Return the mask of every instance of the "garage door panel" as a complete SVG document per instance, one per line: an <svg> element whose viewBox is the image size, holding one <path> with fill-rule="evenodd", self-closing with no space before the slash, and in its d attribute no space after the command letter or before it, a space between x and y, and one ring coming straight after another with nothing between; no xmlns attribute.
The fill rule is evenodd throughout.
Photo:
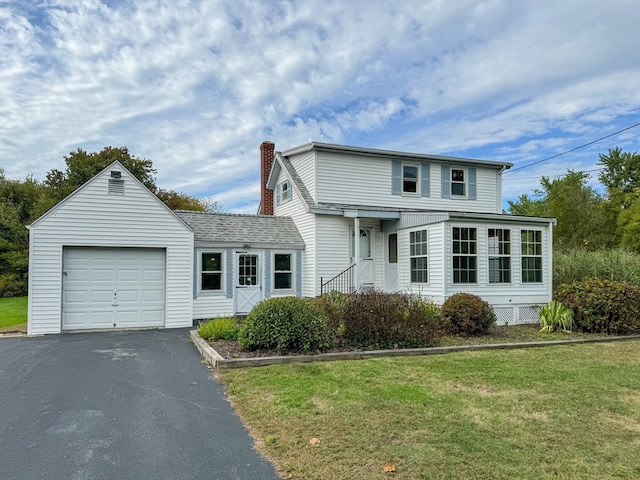
<svg viewBox="0 0 640 480"><path fill-rule="evenodd" d="M63 306L63 329L120 328L128 328L146 326L163 326L165 310L165 251L160 249L114 248L70 247L64 249Z"/></svg>

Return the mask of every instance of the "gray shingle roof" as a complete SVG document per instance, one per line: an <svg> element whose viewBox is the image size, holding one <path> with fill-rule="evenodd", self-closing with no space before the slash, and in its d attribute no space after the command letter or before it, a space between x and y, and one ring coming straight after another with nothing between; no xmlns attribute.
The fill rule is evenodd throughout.
<svg viewBox="0 0 640 480"><path fill-rule="evenodd" d="M175 213L187 223L194 232L195 243L210 244L217 243L227 245L237 244L241 246L248 244L254 247L275 248L304 248L305 244L291 217L210 213L180 210Z"/></svg>

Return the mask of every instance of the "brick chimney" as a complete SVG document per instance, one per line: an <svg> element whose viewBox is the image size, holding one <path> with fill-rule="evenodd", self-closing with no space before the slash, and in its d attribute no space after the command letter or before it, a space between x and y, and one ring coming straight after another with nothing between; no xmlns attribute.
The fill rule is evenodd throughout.
<svg viewBox="0 0 640 480"><path fill-rule="evenodd" d="M273 205L274 203L273 194L273 190L267 189L267 182L275 157L275 144L265 140L260 146L261 172L261 198L259 215L274 215Z"/></svg>

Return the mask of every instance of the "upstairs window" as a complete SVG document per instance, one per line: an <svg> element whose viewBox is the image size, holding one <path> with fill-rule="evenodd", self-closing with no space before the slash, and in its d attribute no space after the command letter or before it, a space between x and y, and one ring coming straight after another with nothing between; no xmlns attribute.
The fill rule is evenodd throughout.
<svg viewBox="0 0 640 480"><path fill-rule="evenodd" d="M542 283L542 232L539 230L521 230L521 247L522 283Z"/></svg>
<svg viewBox="0 0 640 480"><path fill-rule="evenodd" d="M477 283L477 229L466 227L453 227L453 284L472 283Z"/></svg>
<svg viewBox="0 0 640 480"><path fill-rule="evenodd" d="M510 250L510 230L506 229L495 229L489 228L488 233L489 272L489 283L508 283L511 281Z"/></svg>
<svg viewBox="0 0 640 480"><path fill-rule="evenodd" d="M218 290L218 291L222 289L222 252L208 252L201 254L201 290Z"/></svg>
<svg viewBox="0 0 640 480"><path fill-rule="evenodd" d="M291 200L291 191L289 181L285 179L285 181L277 185L276 192L276 204L279 205L287 203Z"/></svg>
<svg viewBox="0 0 640 480"><path fill-rule="evenodd" d="M402 189L403 193L414 194L418 194L418 180L419 168L417 165L403 164L403 178Z"/></svg>
<svg viewBox="0 0 640 480"><path fill-rule="evenodd" d="M466 170L461 168L451 168L451 196L466 197Z"/></svg>

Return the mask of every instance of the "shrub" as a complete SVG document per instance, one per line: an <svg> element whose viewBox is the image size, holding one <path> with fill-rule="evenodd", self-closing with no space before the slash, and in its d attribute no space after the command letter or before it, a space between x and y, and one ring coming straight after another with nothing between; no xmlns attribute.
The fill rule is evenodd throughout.
<svg viewBox="0 0 640 480"><path fill-rule="evenodd" d="M553 300L552 301L540 308L539 316L541 329L540 331L549 333L559 329L567 331L573 329L573 314L572 310L560 302Z"/></svg>
<svg viewBox="0 0 640 480"><path fill-rule="evenodd" d="M349 296L347 294L334 290L319 296L314 298L313 301L316 307L324 314L327 319L329 326L332 330L336 330L342 322L342 310Z"/></svg>
<svg viewBox="0 0 640 480"><path fill-rule="evenodd" d="M398 293L386 293L375 290L351 295L346 300L342 308L342 317L336 333L340 342L346 346L369 349L374 348L404 348L432 346L436 343L437 331L437 315L438 307L434 304L417 295Z"/></svg>
<svg viewBox="0 0 640 480"><path fill-rule="evenodd" d="M23 296L27 296L27 282L21 278L16 274L12 273L9 273L0 275L0 298Z"/></svg>
<svg viewBox="0 0 640 480"><path fill-rule="evenodd" d="M238 341L241 348L251 350L274 350L281 354L292 352L309 352L326 351L330 345L330 332L326 318L314 304L313 300L294 297L283 297L264 300L254 307L242 324L238 336Z"/></svg>
<svg viewBox="0 0 640 480"><path fill-rule="evenodd" d="M476 295L465 293L457 293L447 299L442 306L440 312L441 326L446 334L467 336L487 334L496 321L496 316L491 306L485 301Z"/></svg>
<svg viewBox="0 0 640 480"><path fill-rule="evenodd" d="M233 340L237 339L239 327L236 319L232 317L221 317L199 323L198 332L199 336L207 341L224 340Z"/></svg>
<svg viewBox="0 0 640 480"><path fill-rule="evenodd" d="M578 329L588 332L614 334L631 334L640 333L640 288L629 285L624 283L597 278L590 278L581 281L561 286L554 295L555 299L564 303L572 309L574 314L574 321Z"/></svg>

